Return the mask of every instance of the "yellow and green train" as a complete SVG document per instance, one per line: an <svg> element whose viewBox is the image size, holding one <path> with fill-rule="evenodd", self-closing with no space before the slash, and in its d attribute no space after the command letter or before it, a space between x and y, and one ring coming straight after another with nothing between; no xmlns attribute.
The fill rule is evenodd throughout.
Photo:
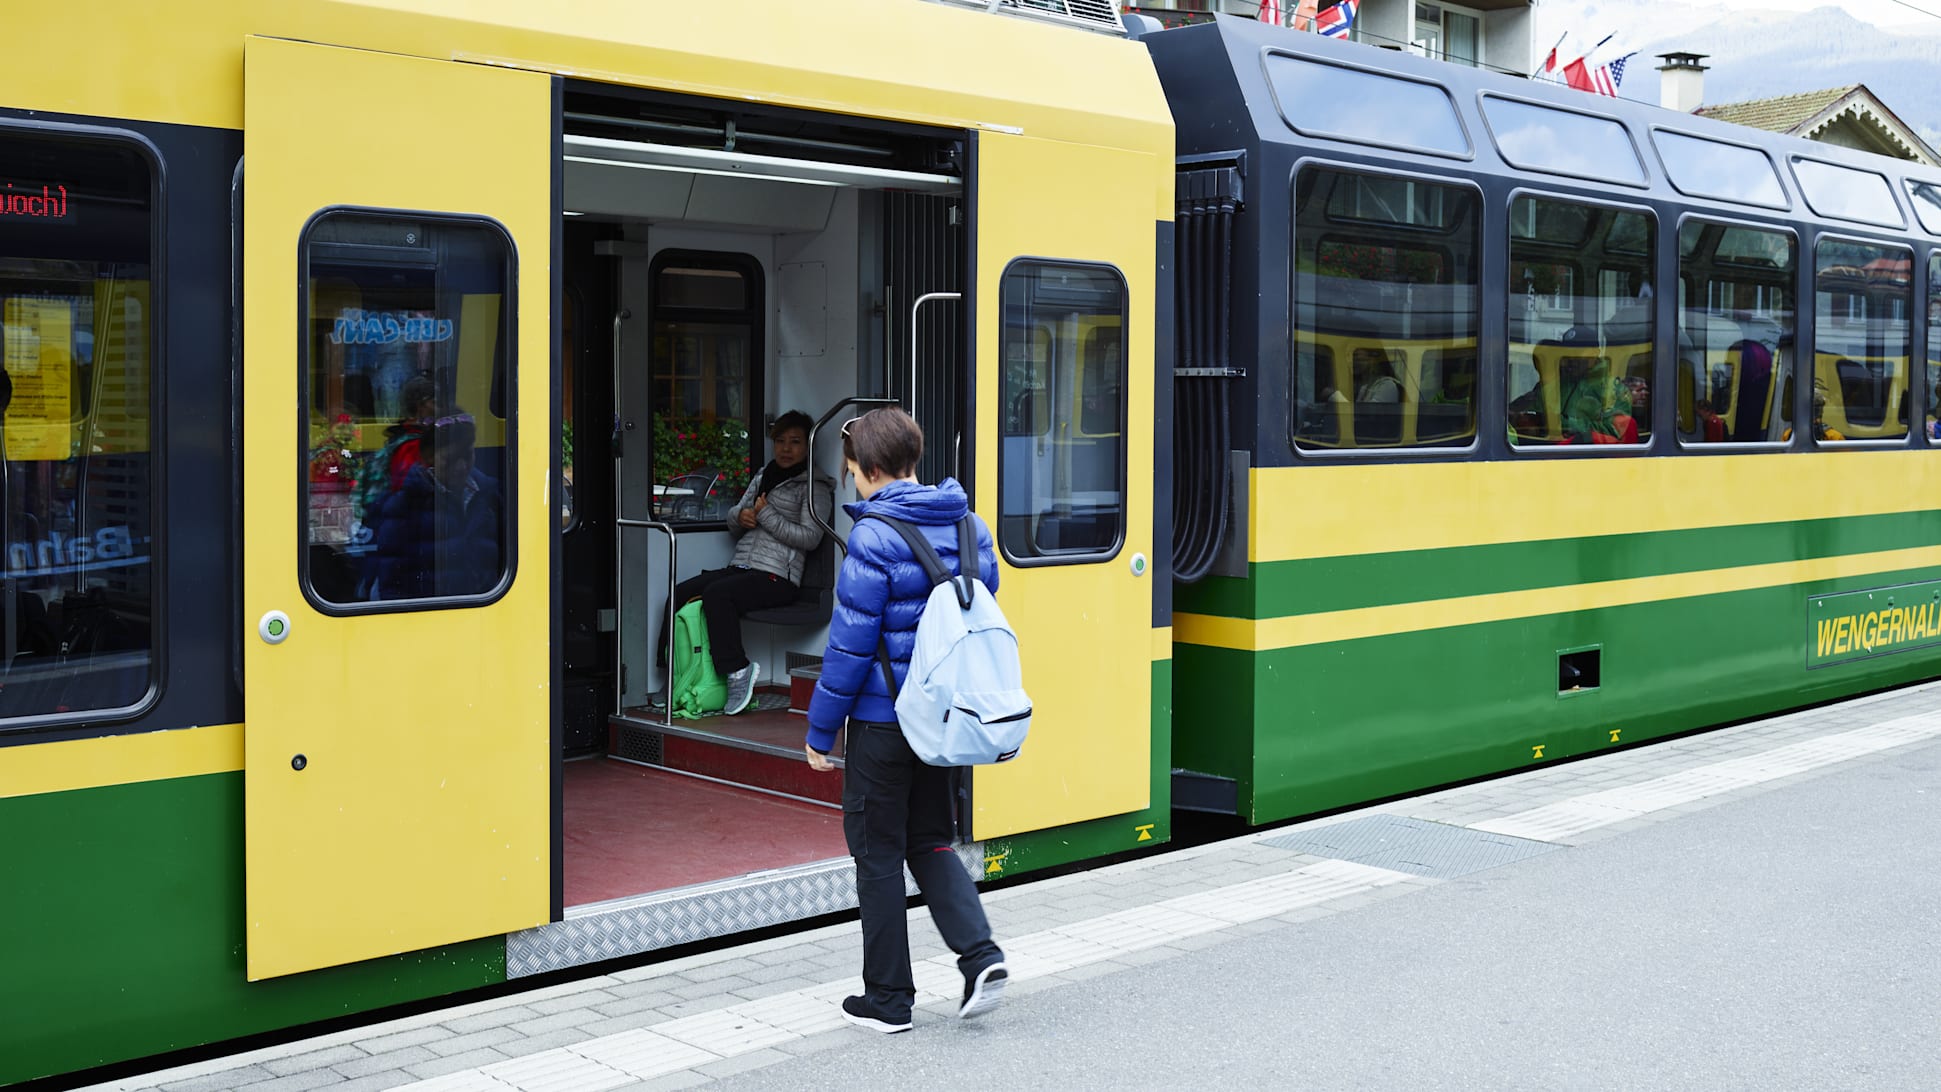
<svg viewBox="0 0 1941 1092"><path fill-rule="evenodd" d="M0 1083L90 1070L804 919L854 906L842 853L754 860L680 794L702 783L757 828L776 806L826 830L828 785L807 778L779 687L756 717L678 723L649 703L671 585L727 558L722 521L786 409L815 417L817 464L834 470L833 422L875 403L909 406L929 436L922 476L963 480L1002 548L1001 602L1025 645L1038 726L1018 761L966 773L958 812L966 867L994 879L1167 842L1178 808L1274 821L1941 673L1941 568L1929 451L1940 345L1916 313L1941 314L1941 178L1864 156L1233 19L1168 30L1096 5L894 1L648 10L616 0L225 0L178 12L116 0L81 33L59 7L14 12L0 95L0 327L4 332L4 664L0 666ZM405 476L433 419L470 435L466 537L434 542L429 576L399 561ZM749 648L778 684L814 680L837 549L812 553L796 605L750 617Z"/></svg>

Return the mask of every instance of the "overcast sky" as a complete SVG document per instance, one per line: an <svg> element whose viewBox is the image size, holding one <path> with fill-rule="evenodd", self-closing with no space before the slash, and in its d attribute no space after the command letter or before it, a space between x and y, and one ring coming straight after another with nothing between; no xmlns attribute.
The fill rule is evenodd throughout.
<svg viewBox="0 0 1941 1092"><path fill-rule="evenodd" d="M1941 19L1932 14L1925 14L1891 0L1710 0L1710 2L1733 8L1753 10L1784 10L1803 11L1832 6L1841 8L1858 19L1881 25L1898 25L1912 23L1941 24ZM1941 0L1908 0L1915 7L1941 15Z"/></svg>

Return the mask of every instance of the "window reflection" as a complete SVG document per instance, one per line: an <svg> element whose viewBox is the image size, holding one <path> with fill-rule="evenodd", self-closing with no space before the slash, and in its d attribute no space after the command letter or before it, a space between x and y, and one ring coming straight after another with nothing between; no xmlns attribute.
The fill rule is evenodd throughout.
<svg viewBox="0 0 1941 1092"><path fill-rule="evenodd" d="M0 718L133 706L149 691L156 624L151 546L155 453L151 446L152 321L150 168L143 157L116 144L0 133L0 175L24 201L11 201L0 252L0 482L0 535L7 565L0 587Z"/></svg>
<svg viewBox="0 0 1941 1092"><path fill-rule="evenodd" d="M1123 540L1125 527L1126 420L1125 355L1126 289L1115 269L1019 261L1004 273L1001 400L1007 423L1000 456L999 543L1011 558L1111 556Z"/></svg>
<svg viewBox="0 0 1941 1092"><path fill-rule="evenodd" d="M1516 446L1641 444L1649 440L1655 289L1652 283L1655 222L1649 213L1524 196L1512 204L1510 266L1509 440Z"/></svg>
<svg viewBox="0 0 1941 1092"><path fill-rule="evenodd" d="M1817 441L1849 439L1894 439L1906 436L1909 388L1911 253L1904 248L1833 239L1821 239L1815 250L1815 354L1811 394L1813 415L1811 436Z"/></svg>
<svg viewBox="0 0 1941 1092"><path fill-rule="evenodd" d="M1680 290L1678 354L1677 426L1680 440L1687 443L1774 442L1783 439L1792 417L1790 376L1795 358L1793 297L1797 247L1792 234L1692 219L1680 227Z"/></svg>
<svg viewBox="0 0 1941 1092"><path fill-rule="evenodd" d="M1293 397L1296 407L1294 442L1303 449L1463 445L1474 438L1480 228L1477 195L1466 188L1330 170L1308 170L1296 180L1294 246Z"/></svg>
<svg viewBox="0 0 1941 1092"><path fill-rule="evenodd" d="M502 231L481 223L370 213L329 213L315 221L304 240L307 281L306 408L308 423L306 578L315 597L339 605L484 595L498 586L509 567L510 415L507 411L510 251Z"/></svg>

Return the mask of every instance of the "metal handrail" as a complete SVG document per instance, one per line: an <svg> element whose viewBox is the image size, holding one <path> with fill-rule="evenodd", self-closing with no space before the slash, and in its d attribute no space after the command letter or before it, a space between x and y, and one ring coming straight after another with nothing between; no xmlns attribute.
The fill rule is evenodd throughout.
<svg viewBox="0 0 1941 1092"><path fill-rule="evenodd" d="M815 441L817 433L845 407L865 405L881 407L902 405L898 399L856 396L838 401L811 425L808 436L808 456L811 476L815 470ZM811 502L808 506L812 521L835 543L839 551L846 557L846 545L833 527L833 509L830 522L825 523L813 506L813 488L810 494Z"/></svg>
<svg viewBox="0 0 1941 1092"><path fill-rule="evenodd" d="M910 326L911 340L911 375L908 394L910 400L909 411L913 419L919 417L919 411L917 395L918 391L919 362L918 349L920 340L917 322L918 313L925 303L937 300L962 300L962 294L957 292L933 292L921 295L912 305Z"/></svg>
<svg viewBox="0 0 1941 1092"><path fill-rule="evenodd" d="M616 561L614 566L615 608L615 636L614 640L616 672L615 715L624 715L624 688L620 683L623 654L622 644L624 628L620 623L622 611L622 592L623 554L619 551L621 532L630 529L644 529L660 531L668 536L669 546L668 578L667 583L668 623L672 625L672 614L677 583L678 536L670 524L660 521L630 519L616 515ZM671 726L671 700L663 713L663 722ZM649 632L649 657L651 662L655 648L655 635Z"/></svg>

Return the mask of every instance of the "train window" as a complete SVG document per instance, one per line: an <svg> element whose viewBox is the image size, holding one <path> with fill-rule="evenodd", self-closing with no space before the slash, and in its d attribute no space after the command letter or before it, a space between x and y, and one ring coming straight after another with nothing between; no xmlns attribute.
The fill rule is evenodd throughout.
<svg viewBox="0 0 1941 1092"><path fill-rule="evenodd" d="M1004 406L1005 436L1043 436L1050 428L1049 408L1050 370L1052 332L1048 326L1040 325L1028 330L1011 331L1005 342L1005 386L1007 397Z"/></svg>
<svg viewBox="0 0 1941 1092"><path fill-rule="evenodd" d="M1263 63L1279 113L1287 126L1303 134L1462 158L1472 155L1471 143L1448 92L1436 84L1270 52Z"/></svg>
<svg viewBox="0 0 1941 1092"><path fill-rule="evenodd" d="M1794 173L1809 206L1821 215L1847 220L1895 228L1904 228L1905 221L1886 178L1877 173L1821 161L1795 157L1792 161Z"/></svg>
<svg viewBox="0 0 1941 1092"><path fill-rule="evenodd" d="M729 253L665 251L655 258L652 271L653 465L656 513L666 521L716 530L747 487L760 463L761 334L765 320L762 268L750 257Z"/></svg>
<svg viewBox="0 0 1941 1092"><path fill-rule="evenodd" d="M1928 319L1927 354L1927 407L1925 427L1930 442L1941 441L1941 251L1930 255L1929 266L1927 311Z"/></svg>
<svg viewBox="0 0 1941 1092"><path fill-rule="evenodd" d="M309 594L323 609L368 605L462 605L481 602L505 584L512 568L512 420L509 379L512 368L512 246L502 228L479 219L333 210L315 218L304 234L303 412L309 431L303 573Z"/></svg>
<svg viewBox="0 0 1941 1092"><path fill-rule="evenodd" d="M1653 130L1653 140L1673 187L1686 194L1784 210L1789 204L1771 160L1764 152L1752 147L1663 130Z"/></svg>
<svg viewBox="0 0 1941 1092"><path fill-rule="evenodd" d="M1677 347L1676 422L1681 443L1778 443L1791 416L1790 404L1781 401L1794 354L1794 287L1797 270L1797 243L1792 233L1692 219L1681 225L1679 236L1681 297Z"/></svg>
<svg viewBox="0 0 1941 1092"><path fill-rule="evenodd" d="M1499 153L1512 165L1524 169L1641 186L1647 181L1643 164L1625 127L1615 119L1537 104L1485 95L1482 99L1483 111Z"/></svg>
<svg viewBox="0 0 1941 1092"><path fill-rule="evenodd" d="M1931 234L1941 235L1941 186L1931 182L1908 179L1906 185L1913 207L1922 226Z"/></svg>
<svg viewBox="0 0 1941 1092"><path fill-rule="evenodd" d="M1474 441L1480 239L1479 198L1465 187L1311 167L1296 178L1291 280L1293 284L1292 360L1293 443L1304 450L1467 446Z"/></svg>
<svg viewBox="0 0 1941 1092"><path fill-rule="evenodd" d="M1127 364L1123 334L1127 321L1128 291L1118 270L1103 266L1019 260L1002 277L1003 327L1000 346L1004 367L998 392L1007 422L999 453L999 544L1008 559L1018 564L1103 560L1116 554L1125 537Z"/></svg>
<svg viewBox="0 0 1941 1092"><path fill-rule="evenodd" d="M1908 435L1911 283L1912 252L1902 247L1823 237L1816 246L1814 358L1812 376L1813 440L1897 440Z"/></svg>
<svg viewBox="0 0 1941 1092"><path fill-rule="evenodd" d="M153 170L146 156L118 141L0 131L0 222L0 332L4 345L0 378L0 525L6 551L6 576L0 597L0 719L79 711L124 710L141 704L152 690L156 623L152 501L159 453L151 446L155 291L151 270Z"/></svg>
<svg viewBox="0 0 1941 1092"><path fill-rule="evenodd" d="M1655 219L1647 212L1526 196L1515 199L1511 207L1510 292L1510 336L1507 386L1510 442L1517 446L1646 444L1649 440L1654 323L1653 286Z"/></svg>

